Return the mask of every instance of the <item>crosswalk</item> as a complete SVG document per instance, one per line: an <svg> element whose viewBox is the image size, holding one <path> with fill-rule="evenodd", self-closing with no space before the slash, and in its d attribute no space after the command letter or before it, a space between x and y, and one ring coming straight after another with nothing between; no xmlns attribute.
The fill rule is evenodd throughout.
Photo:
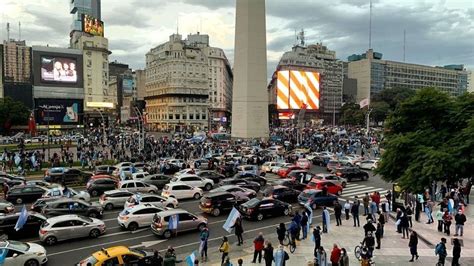
<svg viewBox="0 0 474 266"><path fill-rule="evenodd" d="M386 194L387 194L388 190L383 188L378 188L361 184L353 183L348 183L344 189L340 198L347 200L353 200L356 196L360 199L365 196L365 193L369 193L369 195L376 191L380 193L381 199L384 199Z"/></svg>

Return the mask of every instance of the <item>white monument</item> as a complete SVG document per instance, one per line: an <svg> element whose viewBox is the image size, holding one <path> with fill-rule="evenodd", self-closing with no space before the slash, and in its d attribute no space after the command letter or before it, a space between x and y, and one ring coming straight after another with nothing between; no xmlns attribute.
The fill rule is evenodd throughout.
<svg viewBox="0 0 474 266"><path fill-rule="evenodd" d="M265 0L236 0L236 16L235 39L234 66L234 74L232 112L232 138L250 139L251 138L269 138L269 132L267 82L267 64L266 41Z"/></svg>

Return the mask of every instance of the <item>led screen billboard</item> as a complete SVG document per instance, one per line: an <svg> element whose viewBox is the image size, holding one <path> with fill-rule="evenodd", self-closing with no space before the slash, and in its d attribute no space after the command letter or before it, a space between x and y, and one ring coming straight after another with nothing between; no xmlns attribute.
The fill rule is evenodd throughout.
<svg viewBox="0 0 474 266"><path fill-rule="evenodd" d="M292 71L278 71L277 76L277 110L290 110L306 108L308 110L319 110L320 88L320 75L318 72L302 71L290 70Z"/></svg>
<svg viewBox="0 0 474 266"><path fill-rule="evenodd" d="M123 94L127 96L132 95L133 85L133 79L131 78L123 78L122 83L122 88Z"/></svg>
<svg viewBox="0 0 474 266"><path fill-rule="evenodd" d="M83 31L92 35L97 36L104 36L104 23L100 20L88 15L84 14L82 20L82 25Z"/></svg>
<svg viewBox="0 0 474 266"><path fill-rule="evenodd" d="M35 99L35 108L37 112L36 116L36 120L38 124L45 125L49 123L51 125L66 124L82 124L83 104L83 99Z"/></svg>
<svg viewBox="0 0 474 266"><path fill-rule="evenodd" d="M50 83L64 83L73 84L77 83L78 79L77 68L77 63L76 59L72 58L61 57L53 56L41 56L40 60L41 68L41 82Z"/></svg>

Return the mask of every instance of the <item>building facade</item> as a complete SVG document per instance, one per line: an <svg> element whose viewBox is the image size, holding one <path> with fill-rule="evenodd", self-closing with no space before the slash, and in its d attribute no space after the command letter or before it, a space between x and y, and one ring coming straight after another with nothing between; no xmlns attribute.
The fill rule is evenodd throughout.
<svg viewBox="0 0 474 266"><path fill-rule="evenodd" d="M71 32L76 31L83 31L82 26L82 16L87 15L91 16L101 21L101 0L71 0L70 5L70 12L73 18L71 26Z"/></svg>
<svg viewBox="0 0 474 266"><path fill-rule="evenodd" d="M468 73L463 65L449 65L441 67L437 66L436 67L400 62L386 60L382 60L382 53L376 53L371 49L361 55L353 55L349 57L348 77L357 79L357 102L370 97L384 89L397 88L408 88L416 90L427 87L434 87L454 96L461 95L467 91L468 83Z"/></svg>
<svg viewBox="0 0 474 266"><path fill-rule="evenodd" d="M290 70L316 72L320 73L319 110L306 110L304 118L305 121L314 121L323 119L325 123L335 123L341 112L343 89L344 69L342 61L336 59L336 53L320 43L306 46L302 45L295 45L291 51L285 52L280 60L275 73L269 86L269 92L270 104L276 106L277 100L277 75L278 71ZM273 109L271 116L272 124L277 123L279 110ZM295 114L299 111L294 110Z"/></svg>
<svg viewBox="0 0 474 266"><path fill-rule="evenodd" d="M181 35L177 34L171 35L168 42L159 45L151 50L146 54L145 85L145 93L147 120L150 128L157 130L171 130L181 131L187 129L201 130L208 128L211 124L209 113L213 116L223 115L230 112L230 103L232 72L222 49L209 47L209 36L197 33L189 35L184 41Z"/></svg>
<svg viewBox="0 0 474 266"><path fill-rule="evenodd" d="M4 58L3 62L4 76L4 82L9 83L31 84L31 47L27 46L25 41L17 41L12 39L8 41L4 41L3 46L3 52Z"/></svg>

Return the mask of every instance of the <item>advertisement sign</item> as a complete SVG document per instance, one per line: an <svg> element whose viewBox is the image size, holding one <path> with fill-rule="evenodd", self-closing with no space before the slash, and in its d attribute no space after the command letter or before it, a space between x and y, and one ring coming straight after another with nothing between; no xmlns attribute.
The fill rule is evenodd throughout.
<svg viewBox="0 0 474 266"><path fill-rule="evenodd" d="M95 18L91 16L84 14L82 20L82 27L84 32L96 36L104 36L104 24L102 21Z"/></svg>
<svg viewBox="0 0 474 266"><path fill-rule="evenodd" d="M122 85L122 90L124 95L130 95L132 94L133 86L133 79L131 78L123 78Z"/></svg>
<svg viewBox="0 0 474 266"><path fill-rule="evenodd" d="M320 75L318 72L302 71L290 70L292 71L278 71L277 76L277 110L293 110L298 109L317 110L319 109L320 89Z"/></svg>
<svg viewBox="0 0 474 266"><path fill-rule="evenodd" d="M49 121L49 124L82 124L83 104L83 99L35 99L35 105L37 112L36 119L39 124L47 124Z"/></svg>
<svg viewBox="0 0 474 266"><path fill-rule="evenodd" d="M77 61L72 58L59 57L47 56L42 56L40 60L41 68L41 82L60 83L68 83L72 84L77 83L78 77L76 69Z"/></svg>

